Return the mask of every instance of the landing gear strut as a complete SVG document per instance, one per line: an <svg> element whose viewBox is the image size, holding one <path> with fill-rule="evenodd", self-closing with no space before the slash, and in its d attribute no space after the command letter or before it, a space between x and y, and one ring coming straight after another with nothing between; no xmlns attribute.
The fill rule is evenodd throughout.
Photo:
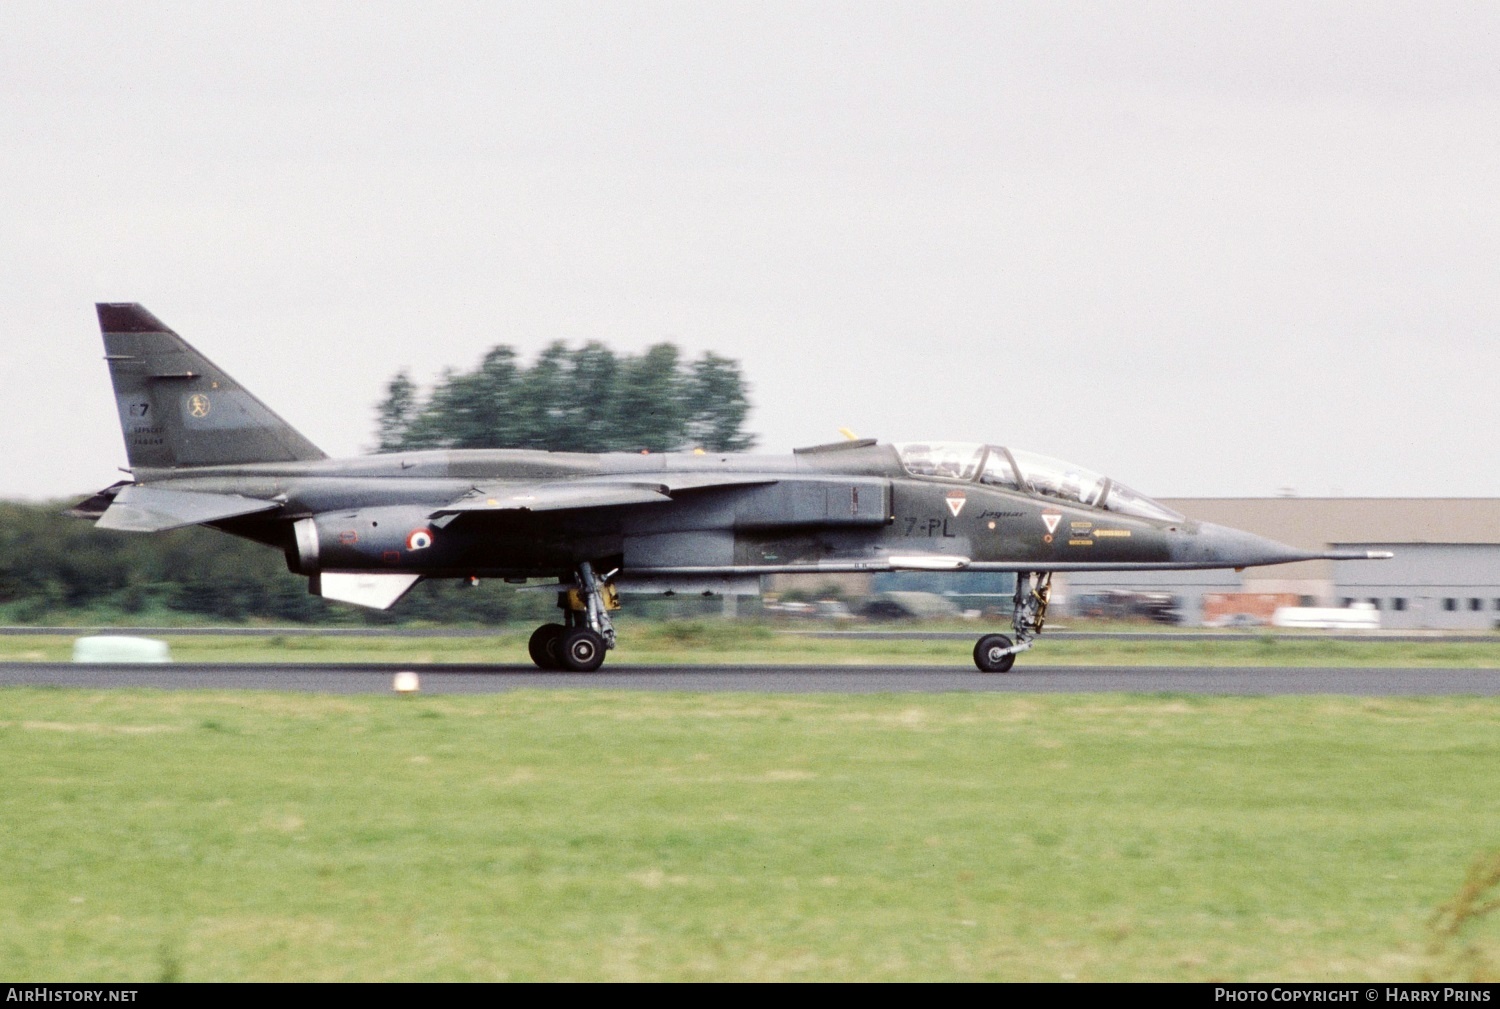
<svg viewBox="0 0 1500 1009"><path fill-rule="evenodd" d="M575 588L558 593L558 606L563 611L565 624L545 624L534 632L528 644L528 651L534 663L541 669L592 672L602 665L607 651L615 647L616 634L608 612L619 608L617 589L607 581L610 576L600 579L589 562L582 562L575 573Z"/></svg>
<svg viewBox="0 0 1500 1009"><path fill-rule="evenodd" d="M973 655L975 663L981 672L1007 673L1013 666L1017 654L1031 648L1034 640L1044 626L1050 596L1051 573L1019 572L1016 579L1013 620L1014 640L1004 634L991 634L981 637L975 647Z"/></svg>

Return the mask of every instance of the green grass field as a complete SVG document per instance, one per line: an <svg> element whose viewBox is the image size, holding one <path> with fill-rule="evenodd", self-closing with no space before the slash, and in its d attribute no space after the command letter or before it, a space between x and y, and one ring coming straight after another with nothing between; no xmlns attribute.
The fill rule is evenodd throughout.
<svg viewBox="0 0 1500 1009"><path fill-rule="evenodd" d="M1435 951L1430 916L1457 891L1473 858L1500 847L1500 700L1020 695L786 696L527 691L487 696L341 696L7 688L0 693L0 975L15 980L667 979L1392 980L1474 976L1497 945L1495 923L1479 919Z"/></svg>
<svg viewBox="0 0 1500 1009"><path fill-rule="evenodd" d="M1336 640L1292 633L1260 636L1252 639L1174 640L1171 635L1133 640L1079 640L1042 636L1035 650L1019 659L1020 665L1370 666L1500 668L1500 635L1481 635L1469 640L1435 639L1430 641ZM761 624L709 621L621 622L619 650L610 656L610 664L920 664L971 668L973 643L981 631L974 625L963 628L975 638L959 640L887 640L819 638ZM478 637L346 637L324 636L164 635L177 662L357 662L526 664L528 628ZM0 661L68 661L74 636L0 636Z"/></svg>

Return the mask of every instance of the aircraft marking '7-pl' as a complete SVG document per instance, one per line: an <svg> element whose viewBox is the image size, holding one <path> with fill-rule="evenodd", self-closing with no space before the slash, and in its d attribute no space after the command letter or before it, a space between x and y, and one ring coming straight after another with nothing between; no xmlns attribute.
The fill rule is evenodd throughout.
<svg viewBox="0 0 1500 1009"><path fill-rule="evenodd" d="M1058 460L992 444L932 442L886 445L862 439L806 448L786 456L712 453L582 454L526 450L427 450L333 460L145 309L135 304L98 304L97 309L133 479L115 484L72 510L107 529L150 532L201 524L282 549L290 569L324 597L384 610L422 578L557 578L562 621L536 629L528 650L538 667L595 671L616 642L611 616L621 591L752 594L764 574L902 571L980 571L1016 573L1012 634L982 635L973 653L980 671L1006 672L1043 628L1054 571L1240 568L1318 558L1364 559L1368 552L1309 553L1241 531L1191 520L1118 482Z"/></svg>

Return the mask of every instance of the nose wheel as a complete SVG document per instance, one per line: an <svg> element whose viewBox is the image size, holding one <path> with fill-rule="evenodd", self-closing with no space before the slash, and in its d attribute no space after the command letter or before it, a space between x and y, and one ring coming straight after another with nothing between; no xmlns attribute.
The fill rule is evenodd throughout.
<svg viewBox="0 0 1500 1009"><path fill-rule="evenodd" d="M989 634L980 638L974 649L974 661L979 671L991 673L1006 673L1013 667L1016 656L1012 640L1003 634Z"/></svg>
<svg viewBox="0 0 1500 1009"><path fill-rule="evenodd" d="M1014 640L1003 634L986 634L975 645L973 656L976 667L983 673L1004 673L1010 671L1018 654L1029 649L1044 626L1050 597L1051 573L1017 573L1013 617Z"/></svg>

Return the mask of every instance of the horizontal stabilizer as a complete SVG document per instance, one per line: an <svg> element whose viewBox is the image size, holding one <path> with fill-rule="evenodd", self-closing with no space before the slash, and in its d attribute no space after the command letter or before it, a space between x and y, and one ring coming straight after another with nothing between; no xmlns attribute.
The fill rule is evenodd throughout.
<svg viewBox="0 0 1500 1009"><path fill-rule="evenodd" d="M421 574L378 572L323 572L310 578L309 591L326 599L344 602L379 610L388 609L407 593L421 578Z"/></svg>
<svg viewBox="0 0 1500 1009"><path fill-rule="evenodd" d="M216 521L279 508L279 502L259 500L235 495L180 491L140 485L129 485L120 489L109 506L98 519L97 528L137 532L155 532Z"/></svg>
<svg viewBox="0 0 1500 1009"><path fill-rule="evenodd" d="M67 517L95 520L101 517L114 501L115 496L121 489L132 485L132 481L120 481L115 484L74 505L62 513Z"/></svg>

